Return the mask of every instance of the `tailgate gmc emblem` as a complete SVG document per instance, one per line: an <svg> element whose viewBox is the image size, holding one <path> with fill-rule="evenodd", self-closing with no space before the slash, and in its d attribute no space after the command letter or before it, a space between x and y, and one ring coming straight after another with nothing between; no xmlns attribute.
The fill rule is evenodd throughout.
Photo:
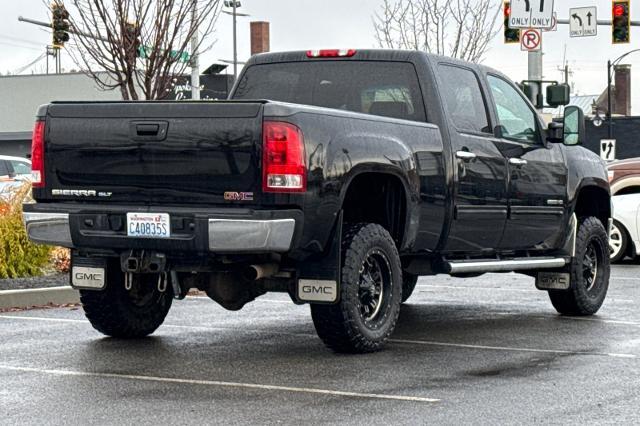
<svg viewBox="0 0 640 426"><path fill-rule="evenodd" d="M224 195L224 200L227 201L253 201L254 199L254 193L252 192L225 192Z"/></svg>

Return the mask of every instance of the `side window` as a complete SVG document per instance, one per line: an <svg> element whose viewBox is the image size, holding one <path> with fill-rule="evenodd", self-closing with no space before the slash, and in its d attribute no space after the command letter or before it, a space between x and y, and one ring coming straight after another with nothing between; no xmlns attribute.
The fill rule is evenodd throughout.
<svg viewBox="0 0 640 426"><path fill-rule="evenodd" d="M455 66L440 64L439 69L441 79L445 85L442 89L442 93L447 110L456 128L461 131L467 131L477 133L492 133L482 92L477 76L473 71Z"/></svg>
<svg viewBox="0 0 640 426"><path fill-rule="evenodd" d="M31 173L31 166L27 163L19 161L12 160L11 163L13 166L14 172L18 175L30 175Z"/></svg>
<svg viewBox="0 0 640 426"><path fill-rule="evenodd" d="M496 105L499 123L503 138L532 144L536 144L540 142L536 114L529 106L517 90L503 79L493 76L488 76L489 82Z"/></svg>
<svg viewBox="0 0 640 426"><path fill-rule="evenodd" d="M8 162L4 161L5 160L0 160L0 177L3 176L7 176L9 175L11 171L8 166Z"/></svg>

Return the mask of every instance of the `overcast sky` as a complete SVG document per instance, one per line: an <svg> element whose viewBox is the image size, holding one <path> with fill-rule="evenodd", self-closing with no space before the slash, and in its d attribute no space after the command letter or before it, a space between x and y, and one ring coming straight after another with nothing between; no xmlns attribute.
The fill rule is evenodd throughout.
<svg viewBox="0 0 640 426"><path fill-rule="evenodd" d="M242 0L241 12L250 14L251 18L239 18L239 60L246 60L249 55L249 20L265 20L271 22L271 48L275 51L338 47L359 48L377 48L372 23L372 16L379 8L382 0ZM565 50L567 61L573 73L571 79L578 94L598 94L606 87L606 60L615 58L629 50L640 47L640 28L632 29L632 45L611 46L610 27L598 27L598 37L570 38L568 26L560 26L556 33L545 33L543 41L545 77L549 79L562 79L558 68L562 66ZM15 71L38 57L50 41L50 30L17 21L18 15L47 21L47 11L42 0L0 0L4 7L0 20L0 72ZM501 33L495 40L483 63L500 69L516 81L527 78L527 54L520 51L519 46L503 45ZM203 68L215 60L232 58L232 36L231 16L221 15L215 37L218 41L211 50L203 53L201 61ZM596 5L599 9L598 19L611 19L611 0L555 0L557 12L560 18L568 18L569 8ZM633 84L633 105L635 113L640 111L640 84ZM640 52L624 62L633 64L632 75L640 72ZM632 7L632 18L640 21L640 3ZM26 71L44 72L43 61ZM64 69L72 69L74 65L65 54Z"/></svg>

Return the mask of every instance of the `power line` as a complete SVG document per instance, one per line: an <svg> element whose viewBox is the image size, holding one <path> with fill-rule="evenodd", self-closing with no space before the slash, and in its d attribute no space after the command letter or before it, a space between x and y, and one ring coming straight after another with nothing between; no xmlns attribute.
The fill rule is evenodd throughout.
<svg viewBox="0 0 640 426"><path fill-rule="evenodd" d="M0 41L0 44L18 48L34 50L40 51L41 49L42 48L37 48L30 46L26 46L13 43L6 42Z"/></svg>
<svg viewBox="0 0 640 426"><path fill-rule="evenodd" d="M46 52L39 56L34 60L28 64L18 69L11 74L20 74L30 67L34 65L43 59L44 59L47 54Z"/></svg>

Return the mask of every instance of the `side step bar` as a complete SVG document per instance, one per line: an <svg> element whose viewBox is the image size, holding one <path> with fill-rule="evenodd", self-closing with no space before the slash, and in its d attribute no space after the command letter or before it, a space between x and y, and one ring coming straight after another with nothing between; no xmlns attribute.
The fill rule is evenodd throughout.
<svg viewBox="0 0 640 426"><path fill-rule="evenodd" d="M508 272L522 270L549 269L565 267L567 261L563 258L519 258L521 259L499 260L478 260L446 261L445 259L444 266L448 273L453 274L475 273L484 272Z"/></svg>

